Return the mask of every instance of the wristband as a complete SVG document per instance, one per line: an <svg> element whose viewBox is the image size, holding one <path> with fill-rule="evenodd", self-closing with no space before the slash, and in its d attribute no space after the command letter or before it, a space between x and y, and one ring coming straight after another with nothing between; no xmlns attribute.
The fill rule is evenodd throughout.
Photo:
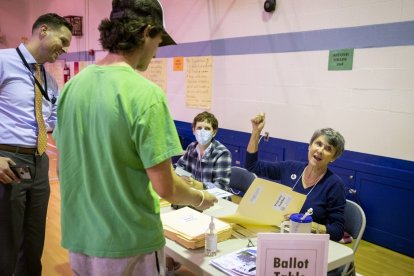
<svg viewBox="0 0 414 276"><path fill-rule="evenodd" d="M205 199L204 192L200 190L196 190L198 191L201 193L202 197L202 199L199 205L195 206L193 206L197 208L201 207L204 202ZM197 189L193 189L195 190Z"/></svg>

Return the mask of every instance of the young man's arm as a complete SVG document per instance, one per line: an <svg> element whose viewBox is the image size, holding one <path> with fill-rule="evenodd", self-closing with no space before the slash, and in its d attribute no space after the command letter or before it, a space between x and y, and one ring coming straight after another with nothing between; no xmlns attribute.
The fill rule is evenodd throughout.
<svg viewBox="0 0 414 276"><path fill-rule="evenodd" d="M216 197L205 191L190 188L185 181L175 174L170 160L169 159L146 170L147 173L156 192L163 198L173 204L186 205L191 205L198 209L203 210L207 209L214 205L217 201Z"/></svg>

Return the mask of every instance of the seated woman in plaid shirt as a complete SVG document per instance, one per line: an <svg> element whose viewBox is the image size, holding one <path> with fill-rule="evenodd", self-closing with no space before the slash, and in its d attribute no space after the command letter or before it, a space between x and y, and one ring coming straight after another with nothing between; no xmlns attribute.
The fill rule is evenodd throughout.
<svg viewBox="0 0 414 276"><path fill-rule="evenodd" d="M194 119L192 125L192 129L196 139L196 141L192 142L187 148L185 153L177 162L177 166L190 173L192 177L186 178L189 185L197 189L208 189L217 187L227 191L229 186L231 170L231 153L226 147L214 138L218 129L218 121L214 115L206 111L197 115Z"/></svg>
<svg viewBox="0 0 414 276"><path fill-rule="evenodd" d="M191 174L191 177L182 176L191 187L199 190L213 188L217 187L227 191L229 187L231 168L231 153L226 147L214 138L218 130L218 120L214 115L208 112L202 112L195 117L192 124L192 128L196 141L192 142L187 148L183 156L177 161L176 166ZM166 261L168 270L167 275L174 275L174 271L176 271L182 266L172 258L167 256Z"/></svg>

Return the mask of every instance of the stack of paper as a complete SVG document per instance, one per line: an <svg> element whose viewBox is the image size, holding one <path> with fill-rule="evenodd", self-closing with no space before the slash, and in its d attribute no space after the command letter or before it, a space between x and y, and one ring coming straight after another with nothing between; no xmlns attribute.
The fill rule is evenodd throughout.
<svg viewBox="0 0 414 276"><path fill-rule="evenodd" d="M207 229L208 229L211 218L207 215L197 211L188 207L185 207L178 210L161 214L161 218L163 223L164 231L165 236L170 239L173 240L187 248L192 249L203 247L205 239L204 236ZM231 225L218 219L214 219L215 228L217 232L219 242L230 238L232 230Z"/></svg>
<svg viewBox="0 0 414 276"><path fill-rule="evenodd" d="M233 252L217 258L210 261L210 264L224 272L228 275L241 276L247 276L256 275L256 256L257 251L255 247L249 248L244 248L240 250Z"/></svg>

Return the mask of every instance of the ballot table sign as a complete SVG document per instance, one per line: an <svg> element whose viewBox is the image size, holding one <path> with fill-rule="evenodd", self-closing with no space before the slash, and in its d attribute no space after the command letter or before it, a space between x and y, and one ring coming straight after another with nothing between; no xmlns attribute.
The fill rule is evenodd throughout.
<svg viewBox="0 0 414 276"><path fill-rule="evenodd" d="M285 233L258 233L257 248L256 271L256 275L271 276L318 276L327 274L328 249L329 239L329 235L325 234Z"/></svg>

